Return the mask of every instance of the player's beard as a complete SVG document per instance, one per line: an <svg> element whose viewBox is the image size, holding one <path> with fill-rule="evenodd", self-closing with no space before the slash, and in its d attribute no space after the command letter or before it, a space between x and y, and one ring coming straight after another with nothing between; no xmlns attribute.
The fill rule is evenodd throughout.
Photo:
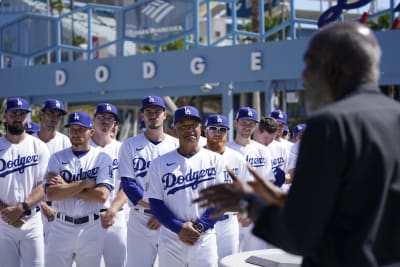
<svg viewBox="0 0 400 267"><path fill-rule="evenodd" d="M5 128L7 129L7 133L8 132L12 135L20 135L24 132L25 128L23 124L19 123L12 125L8 125L10 124L5 123Z"/></svg>
<svg viewBox="0 0 400 267"><path fill-rule="evenodd" d="M211 141L211 140L207 142L207 148L215 152L223 151L226 143L226 138L225 138L220 141Z"/></svg>

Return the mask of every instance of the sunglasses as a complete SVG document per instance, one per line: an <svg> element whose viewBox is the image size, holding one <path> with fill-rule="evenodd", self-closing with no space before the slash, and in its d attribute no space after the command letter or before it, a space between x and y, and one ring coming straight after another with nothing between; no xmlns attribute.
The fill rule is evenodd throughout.
<svg viewBox="0 0 400 267"><path fill-rule="evenodd" d="M207 128L209 132L210 131L212 133L216 133L217 131L223 134L225 134L228 130L229 129L225 127L221 127L211 126Z"/></svg>

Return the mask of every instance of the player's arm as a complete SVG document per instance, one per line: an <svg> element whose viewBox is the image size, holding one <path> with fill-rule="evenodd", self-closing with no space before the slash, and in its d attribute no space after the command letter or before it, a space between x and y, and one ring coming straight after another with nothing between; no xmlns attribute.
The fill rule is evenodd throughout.
<svg viewBox="0 0 400 267"><path fill-rule="evenodd" d="M1 210L1 216L4 221L11 225L18 227L22 225L23 221L20 219L24 216L24 212L28 209L30 209L36 205L39 201L43 199L44 195L44 192L42 188L42 182L39 182L31 193L24 201L24 206L21 202L13 206L8 206Z"/></svg>
<svg viewBox="0 0 400 267"><path fill-rule="evenodd" d="M87 188L77 193L75 196L79 198L87 201L104 203L105 202L106 202L109 197L110 191L113 190L113 186L108 184L103 183L105 184L98 184L94 187L90 188Z"/></svg>
<svg viewBox="0 0 400 267"><path fill-rule="evenodd" d="M67 198L74 197L83 190L94 187L96 183L95 179L87 179L85 180L81 180L74 182L70 183L62 182L64 183L54 184L48 184L46 187L46 195L48 199L48 200L53 201L58 200L62 200Z"/></svg>
<svg viewBox="0 0 400 267"><path fill-rule="evenodd" d="M127 177L121 177L121 183L123 190L128 198L134 205L138 205L138 204L146 208L149 208L150 206L148 203L142 200L143 198L144 191L142 187L137 183L135 179Z"/></svg>
<svg viewBox="0 0 400 267"><path fill-rule="evenodd" d="M103 228L107 228L113 225L114 223L114 219L115 215L119 212L127 201L127 197L122 188L120 188L116 196L108 209L100 214L101 216L101 221Z"/></svg>

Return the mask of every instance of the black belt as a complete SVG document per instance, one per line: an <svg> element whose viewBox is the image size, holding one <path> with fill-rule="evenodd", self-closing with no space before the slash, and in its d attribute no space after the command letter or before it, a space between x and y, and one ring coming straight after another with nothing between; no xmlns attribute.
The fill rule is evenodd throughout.
<svg viewBox="0 0 400 267"><path fill-rule="evenodd" d="M31 216L33 212L31 211L34 210L36 212L40 211L40 207L38 206L35 207L35 208L31 210L32 209L27 210L24 212L24 216Z"/></svg>
<svg viewBox="0 0 400 267"><path fill-rule="evenodd" d="M102 208L104 209L100 209L100 212L105 212L109 210L106 208ZM120 208L119 211L122 211L123 209L124 208Z"/></svg>
<svg viewBox="0 0 400 267"><path fill-rule="evenodd" d="M76 217L67 216L67 215L62 216L62 214L58 213L56 215L58 219L61 219L67 222L69 222L75 224L81 224L89 222L90 216ZM94 214L93 216L94 220L100 219L98 214Z"/></svg>
<svg viewBox="0 0 400 267"><path fill-rule="evenodd" d="M147 209L133 208L137 211L142 212L149 215L152 215L152 213L151 209Z"/></svg>

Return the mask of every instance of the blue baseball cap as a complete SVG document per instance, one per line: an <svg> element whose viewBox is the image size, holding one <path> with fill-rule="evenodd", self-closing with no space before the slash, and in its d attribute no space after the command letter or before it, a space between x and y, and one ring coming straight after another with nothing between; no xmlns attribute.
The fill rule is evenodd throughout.
<svg viewBox="0 0 400 267"><path fill-rule="evenodd" d="M150 106L156 106L160 107L164 110L166 109L165 104L162 98L158 96L148 96L142 100L142 104L141 111L143 112L144 109Z"/></svg>
<svg viewBox="0 0 400 267"><path fill-rule="evenodd" d="M227 117L223 115L219 114L210 114L207 118L204 125L205 127L214 126L220 126L225 127L229 129L229 126Z"/></svg>
<svg viewBox="0 0 400 267"><path fill-rule="evenodd" d="M16 98L8 98L6 102L6 108L5 110L6 112L10 110L24 110L28 112L30 112L29 104L27 100L23 98L18 97Z"/></svg>
<svg viewBox="0 0 400 267"><path fill-rule="evenodd" d="M62 113L62 115L66 115L67 113L64 106L63 102L56 99L47 99L44 103L41 109L42 111L47 110L60 110Z"/></svg>
<svg viewBox="0 0 400 267"><path fill-rule="evenodd" d="M237 120L241 119L245 119L252 120L256 122L258 122L258 113L253 108L249 107L243 107L241 108L240 108L236 115L235 119Z"/></svg>
<svg viewBox="0 0 400 267"><path fill-rule="evenodd" d="M288 133L289 131L289 127L286 125L285 124L283 131L284 132Z"/></svg>
<svg viewBox="0 0 400 267"><path fill-rule="evenodd" d="M174 116L174 126L180 120L186 118L193 118L201 122L201 119L198 111L195 107L191 106L182 106L175 111Z"/></svg>
<svg viewBox="0 0 400 267"><path fill-rule="evenodd" d="M101 103L97 105L96 110L94 116L95 116L100 113L108 113L114 115L116 121L119 121L119 117L117 108L112 104L110 103Z"/></svg>
<svg viewBox="0 0 400 267"><path fill-rule="evenodd" d="M68 122L65 126L65 127L69 127L72 125L78 125L87 128L91 129L93 126L92 120L89 114L85 112L79 111L78 111L71 113L68 117Z"/></svg>
<svg viewBox="0 0 400 267"><path fill-rule="evenodd" d="M283 111L279 109L275 110L270 113L270 116L279 122L286 124L287 124L287 114Z"/></svg>
<svg viewBox="0 0 400 267"><path fill-rule="evenodd" d="M306 129L306 124L304 123L300 123L302 124L298 124L294 127L293 132L295 138L299 133L303 133Z"/></svg>
<svg viewBox="0 0 400 267"><path fill-rule="evenodd" d="M37 133L40 129L40 125L38 123L32 122L28 122L25 126L25 128L26 132L30 134Z"/></svg>

